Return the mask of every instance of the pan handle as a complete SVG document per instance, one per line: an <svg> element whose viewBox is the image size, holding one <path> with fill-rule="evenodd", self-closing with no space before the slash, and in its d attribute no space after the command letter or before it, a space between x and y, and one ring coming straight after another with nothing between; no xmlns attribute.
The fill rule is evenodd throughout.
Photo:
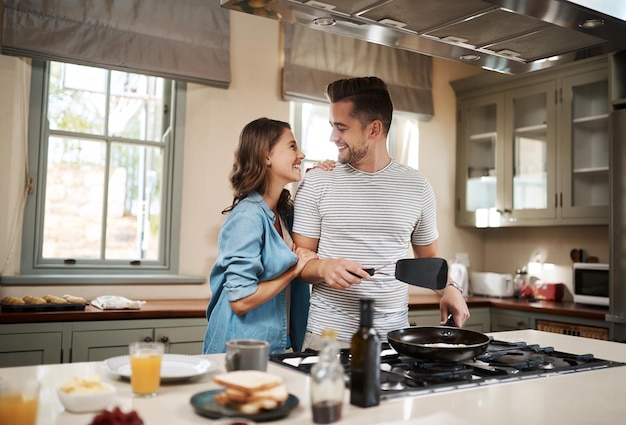
<svg viewBox="0 0 626 425"><path fill-rule="evenodd" d="M449 314L445 323L445 326L456 327L457 327L452 314Z"/></svg>

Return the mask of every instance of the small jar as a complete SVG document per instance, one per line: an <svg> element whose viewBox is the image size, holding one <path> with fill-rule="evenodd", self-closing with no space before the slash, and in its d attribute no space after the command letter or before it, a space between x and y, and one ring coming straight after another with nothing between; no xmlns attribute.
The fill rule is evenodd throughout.
<svg viewBox="0 0 626 425"><path fill-rule="evenodd" d="M323 341L323 346L320 353L319 362L314 365L311 370L311 401L313 420L314 423L323 424L327 424L335 422L341 419L342 408L345 389L344 374L344 369L340 361L339 356L340 349L337 340L337 331L334 329L324 329L321 336Z"/></svg>

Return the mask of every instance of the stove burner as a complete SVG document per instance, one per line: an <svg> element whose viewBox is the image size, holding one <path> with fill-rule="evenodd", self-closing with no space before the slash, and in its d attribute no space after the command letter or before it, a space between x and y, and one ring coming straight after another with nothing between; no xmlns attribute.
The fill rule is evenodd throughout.
<svg viewBox="0 0 626 425"><path fill-rule="evenodd" d="M441 362L419 359L394 353L386 343L383 343L381 359L381 399L388 399L405 395L417 395L497 383L501 381L522 380L538 377L548 373L553 374L593 370L626 365L626 363L597 359L591 354L579 355L557 351L552 347L542 347L538 345L528 345L523 342L507 342L494 340L489 343L487 351L473 359L463 362ZM298 353L290 353L271 355L270 359L284 366L288 366L307 374L317 358L318 353L313 351ZM350 367L350 350L342 350L340 355L346 374L346 384L349 385Z"/></svg>

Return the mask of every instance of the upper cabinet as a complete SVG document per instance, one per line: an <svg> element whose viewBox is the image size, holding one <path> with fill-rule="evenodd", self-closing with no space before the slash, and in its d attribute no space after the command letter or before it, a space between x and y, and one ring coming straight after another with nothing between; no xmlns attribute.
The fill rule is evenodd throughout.
<svg viewBox="0 0 626 425"><path fill-rule="evenodd" d="M609 97L607 59L601 58L556 69L515 76L488 74L452 82L457 95L458 118L457 127L457 165L456 222L458 226L489 227L591 224L608 224L609 204L608 142L609 138Z"/></svg>

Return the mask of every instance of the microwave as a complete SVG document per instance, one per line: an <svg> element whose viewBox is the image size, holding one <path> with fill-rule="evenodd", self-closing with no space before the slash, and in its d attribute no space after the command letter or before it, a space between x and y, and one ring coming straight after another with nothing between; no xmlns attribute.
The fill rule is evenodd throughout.
<svg viewBox="0 0 626 425"><path fill-rule="evenodd" d="M609 306L609 264L599 263L574 263L573 270L574 302L579 303L605 306Z"/></svg>

